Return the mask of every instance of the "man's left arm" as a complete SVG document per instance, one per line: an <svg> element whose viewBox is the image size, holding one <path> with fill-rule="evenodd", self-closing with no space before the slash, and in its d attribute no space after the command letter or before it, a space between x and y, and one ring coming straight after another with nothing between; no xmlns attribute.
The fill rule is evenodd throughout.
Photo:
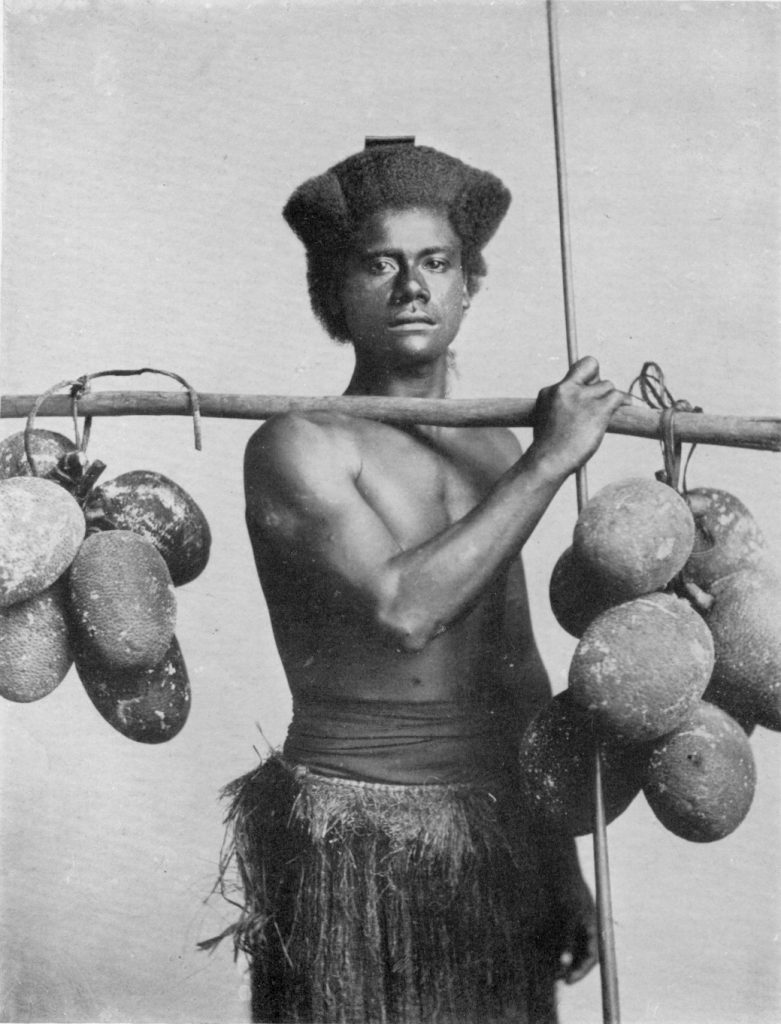
<svg viewBox="0 0 781 1024"><path fill-rule="evenodd" d="M543 860L549 872L549 889L555 909L556 933L552 938L555 946L554 954L559 962L559 977L570 984L580 980L597 963L597 929L594 901L582 875L574 839L565 835L539 832L539 841L543 848ZM523 565L520 556L512 564L508 572L504 627L503 675L506 686L513 694L517 717L519 739L534 714L551 700L552 688L533 634Z"/></svg>

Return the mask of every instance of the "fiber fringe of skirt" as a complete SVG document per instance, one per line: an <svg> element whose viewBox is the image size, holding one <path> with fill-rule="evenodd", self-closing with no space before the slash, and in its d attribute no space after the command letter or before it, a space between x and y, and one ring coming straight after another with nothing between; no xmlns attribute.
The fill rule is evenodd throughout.
<svg viewBox="0 0 781 1024"><path fill-rule="evenodd" d="M220 877L223 894L241 907L238 921L213 943L231 934L237 951L249 954L253 978L253 1020L267 1022L311 1022L315 1024L484 1024L549 1024L555 1022L554 991L555 960L546 941L544 885L538 855L513 802L469 786L406 786L369 784L325 777L290 765L276 754L224 789L230 803ZM233 900L230 878L239 873Z"/></svg>

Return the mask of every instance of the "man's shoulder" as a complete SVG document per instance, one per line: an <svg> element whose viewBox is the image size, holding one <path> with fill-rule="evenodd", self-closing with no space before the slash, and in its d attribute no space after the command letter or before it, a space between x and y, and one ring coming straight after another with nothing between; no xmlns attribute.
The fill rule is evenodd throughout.
<svg viewBox="0 0 781 1024"><path fill-rule="evenodd" d="M489 442L496 450L501 451L514 458L518 457L522 450L519 440L513 431L505 427L487 427L483 429Z"/></svg>
<svg viewBox="0 0 781 1024"><path fill-rule="evenodd" d="M302 413L293 411L269 417L249 438L245 451L245 471L305 471L308 466L351 462L354 458L355 443L349 417L331 412L316 413L312 412Z"/></svg>
<svg viewBox="0 0 781 1024"><path fill-rule="evenodd" d="M502 469L507 469L520 457L522 450L520 443L515 435L510 429L501 427L462 428L465 441L474 451L479 458L492 463Z"/></svg>
<svg viewBox="0 0 781 1024"><path fill-rule="evenodd" d="M273 473L285 476L329 472L339 475L343 472L358 473L367 453L398 441L397 432L378 422L333 412L302 413L294 411L271 417L256 430L248 441L245 454L245 473L252 475ZM464 427L453 430L451 445L474 463L490 467L499 475L520 457L521 448L513 432L502 427Z"/></svg>

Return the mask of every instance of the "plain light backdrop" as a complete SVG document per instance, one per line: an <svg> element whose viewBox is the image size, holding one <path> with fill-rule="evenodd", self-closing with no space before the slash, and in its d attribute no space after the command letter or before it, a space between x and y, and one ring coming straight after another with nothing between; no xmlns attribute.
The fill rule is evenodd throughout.
<svg viewBox="0 0 781 1024"><path fill-rule="evenodd" d="M295 185L363 146L364 135L407 134L501 175L515 195L509 215L486 253L490 271L456 346L455 396L533 395L566 371L544 3L264 2L230 0L5 0L4 56L2 393L39 393L61 380L104 369L153 366L177 372L202 391L338 395L348 381L351 351L328 340L308 310L302 248L282 220L280 210ZM219 789L283 739L291 707L244 530L241 464L253 423L207 420L200 454L186 418L96 419L89 453L109 464L105 479L135 467L161 471L189 490L210 519L215 543L206 573L179 592L178 634L191 675L194 707L183 733L160 748L135 744L112 731L93 709L75 673L39 704L1 706L0 956L4 1021L247 1021L247 980L226 943L210 957L194 947L234 919L230 905L210 896L222 837ZM598 356L604 375L626 388L647 359L662 364L671 392L714 413L779 415L779 5L749 2L582 2L558 6L577 323L581 352ZM663 830L641 796L609 830L621 1002L625 1024L769 1024L779 1017L781 736L759 729L753 739L759 785L750 815L733 835L715 844L690 844ZM689 483L730 489L751 507L778 559L781 549L781 455L700 447L693 457ZM526 548L536 634L556 691L563 688L574 643L554 622L546 601L549 571L569 540L576 513L574 486L563 489ZM590 465L590 487L661 468L660 446L650 441L609 437ZM562 1024L595 1024L602 1019L598 972L561 995ZM168 381L145 378L95 386L166 388ZM585 873L592 876L590 842L579 845ZM24 425L4 419L0 437ZM40 423L70 433L67 420Z"/></svg>

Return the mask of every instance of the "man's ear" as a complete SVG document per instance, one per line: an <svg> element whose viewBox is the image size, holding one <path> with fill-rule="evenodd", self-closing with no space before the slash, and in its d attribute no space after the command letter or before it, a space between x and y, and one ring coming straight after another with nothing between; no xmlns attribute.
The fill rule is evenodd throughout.
<svg viewBox="0 0 781 1024"><path fill-rule="evenodd" d="M471 305L471 298L466 284L464 284L462 298L462 309L465 314L468 311Z"/></svg>

